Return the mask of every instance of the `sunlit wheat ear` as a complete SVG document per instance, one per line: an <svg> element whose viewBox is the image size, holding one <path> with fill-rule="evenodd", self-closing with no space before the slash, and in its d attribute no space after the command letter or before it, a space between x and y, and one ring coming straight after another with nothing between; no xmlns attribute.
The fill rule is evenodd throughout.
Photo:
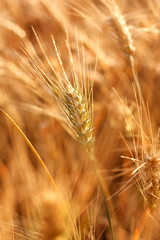
<svg viewBox="0 0 160 240"><path fill-rule="evenodd" d="M32 57L27 50L23 49L29 60L32 67L32 72L41 82L45 84L48 90L54 99L58 102L59 106L68 122L69 127L72 131L74 137L76 138L84 145L88 152L92 152L95 140L93 136L93 128L92 121L93 123L92 110L92 82L89 83L90 79L85 79L86 71L85 67L84 58L83 60L81 72L79 77L74 64L72 54L69 43L69 39L67 39L67 46L69 57L71 67L72 79L68 79L68 77L65 71L57 46L52 36L53 43L56 53L62 72L63 76L56 72L50 61L47 56L39 40L37 35L33 29L40 48L48 64L48 66L52 72L52 76L40 60L36 61L34 57ZM77 54L78 62L80 62L80 56L79 51Z"/></svg>
<svg viewBox="0 0 160 240"><path fill-rule="evenodd" d="M124 53L128 56L132 55L134 53L135 49L134 43L133 42L131 33L129 27L128 27L124 18L120 11L119 7L118 6L114 0L101 0L104 5L108 8L111 14L112 18L110 21L111 25L113 28L117 36L119 41L120 41L120 45L123 49Z"/></svg>

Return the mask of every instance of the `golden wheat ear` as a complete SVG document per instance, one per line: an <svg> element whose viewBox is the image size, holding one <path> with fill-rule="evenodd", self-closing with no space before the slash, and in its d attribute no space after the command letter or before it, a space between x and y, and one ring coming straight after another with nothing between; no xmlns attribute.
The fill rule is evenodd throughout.
<svg viewBox="0 0 160 240"><path fill-rule="evenodd" d="M40 156L34 147L24 133L11 117L2 109L0 107L0 112L6 117L17 130L21 135L25 141L26 143L29 147L42 167L46 173L49 179L52 184L54 189L57 190L56 184L55 183L52 177Z"/></svg>

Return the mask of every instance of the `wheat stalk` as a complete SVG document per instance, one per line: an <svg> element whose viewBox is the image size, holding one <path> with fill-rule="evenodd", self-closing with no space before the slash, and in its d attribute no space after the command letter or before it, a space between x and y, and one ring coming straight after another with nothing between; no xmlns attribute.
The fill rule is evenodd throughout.
<svg viewBox="0 0 160 240"><path fill-rule="evenodd" d="M93 98L93 84L92 82L89 91L88 88L89 83L81 76L79 81L75 68L70 47L68 35L67 36L67 47L69 54L70 59L70 63L72 67L73 85L69 80L65 71L63 65L57 46L52 36L52 39L56 54L59 62L63 73L63 77L60 76L53 67L46 54L44 50L34 29L33 29L35 36L49 66L53 70L54 76L50 77L42 68L33 57L29 53L24 47L23 50L27 56L30 61L31 67L37 77L39 77L43 83L47 86L47 88L53 97L58 103L60 108L64 114L65 117L73 133L73 136L78 139L88 152L98 181L103 198L104 202L110 229L112 240L114 240L114 235L106 198L100 177L97 170L95 163L95 159L93 151L94 147L95 139L93 135L93 104L92 106ZM78 51L78 59L80 57Z"/></svg>

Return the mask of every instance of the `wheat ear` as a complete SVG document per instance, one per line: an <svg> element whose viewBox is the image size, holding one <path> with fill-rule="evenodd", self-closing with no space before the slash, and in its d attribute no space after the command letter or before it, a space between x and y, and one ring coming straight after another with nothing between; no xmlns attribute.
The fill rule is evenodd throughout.
<svg viewBox="0 0 160 240"><path fill-rule="evenodd" d="M118 6L114 0L101 0L103 4L107 7L110 12L112 17L110 22L117 36L121 46L124 52L127 56L132 56L135 50L135 46L134 46L131 33L129 27L128 27L124 18L120 11L119 7Z"/></svg>
<svg viewBox="0 0 160 240"><path fill-rule="evenodd" d="M35 36L48 64L54 74L50 77L46 69L42 68L45 66L40 66L35 59L31 56L27 50L23 48L23 50L27 56L30 61L31 66L33 74L35 74L42 83L46 85L48 90L53 98L58 102L59 106L63 113L68 123L68 125L74 137L80 141L84 146L88 152L92 152L93 150L95 139L93 136L92 108L92 82L91 85L91 89L87 89L87 85L82 75L79 81L74 65L71 51L69 43L69 39L67 39L67 47L69 54L70 62L72 69L72 80L70 81L64 69L62 61L57 46L53 37L52 36L52 40L56 53L62 72L63 76L60 76L56 71L52 65L45 52L34 29L33 29Z"/></svg>

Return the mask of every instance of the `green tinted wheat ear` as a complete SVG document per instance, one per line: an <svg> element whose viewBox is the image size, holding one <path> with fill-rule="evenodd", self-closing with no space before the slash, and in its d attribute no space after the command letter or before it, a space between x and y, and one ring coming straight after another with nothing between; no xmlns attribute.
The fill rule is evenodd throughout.
<svg viewBox="0 0 160 240"><path fill-rule="evenodd" d="M88 83L85 78L86 73L86 69L79 74L75 69L71 51L69 43L69 39L67 39L67 47L69 55L69 61L70 61L72 77L69 79L64 69L62 61L56 44L53 38L52 38L57 57L61 68L62 76L58 73L56 71L49 60L34 30L33 30L35 34L36 38L43 53L50 69L54 73L51 75L46 69L40 60L38 61L28 53L28 51L24 49L23 50L27 56L30 62L32 73L46 85L48 90L53 98L58 102L59 106L63 113L68 123L68 126L73 137L79 140L84 146L88 152L92 152L95 140L93 136L92 115L92 82ZM80 53L78 53L78 61L80 61ZM85 68L84 63L84 58L83 61L83 68Z"/></svg>

